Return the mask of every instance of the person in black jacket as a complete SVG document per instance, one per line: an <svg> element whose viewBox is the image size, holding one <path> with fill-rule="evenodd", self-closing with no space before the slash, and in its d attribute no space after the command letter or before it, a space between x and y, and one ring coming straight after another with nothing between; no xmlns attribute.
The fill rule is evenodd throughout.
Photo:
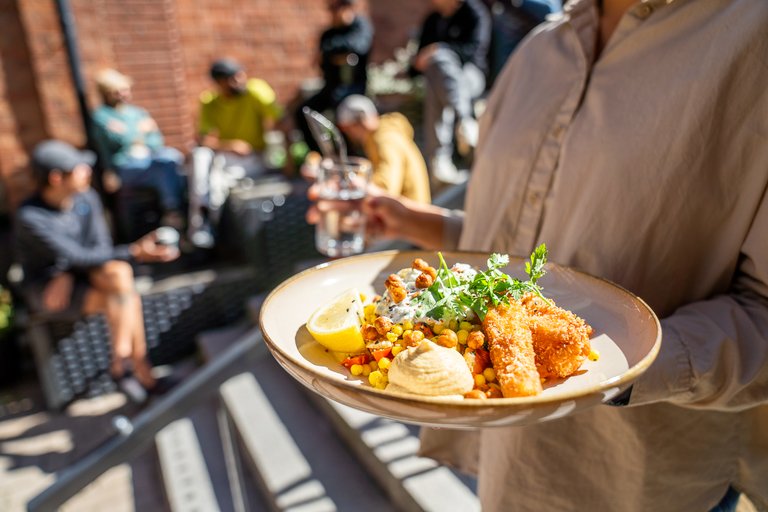
<svg viewBox="0 0 768 512"><path fill-rule="evenodd" d="M39 179L39 190L21 205L16 213L16 257L24 272L22 292L31 309L38 313L104 313L110 328L113 357L110 371L120 382L130 371L142 387L150 391L156 384L148 362L141 301L135 289L133 271L130 261L149 262L166 262L175 259L179 253L177 247L159 244L156 231L129 245L113 246L104 216L102 204L90 185L94 153L79 150L62 141L48 140L38 144L32 152L32 165Z"/></svg>
<svg viewBox="0 0 768 512"><path fill-rule="evenodd" d="M418 50L412 62L411 72L415 75L419 73L424 74L427 89L424 101L424 129L425 151L433 180L446 183L454 183L462 179L452 162L454 130L459 153L468 155L477 142L478 130L472 107L472 101L483 93L486 85L487 57L491 33L489 12L478 0L431 0L433 10L423 22Z"/></svg>
<svg viewBox="0 0 768 512"><path fill-rule="evenodd" d="M373 30L369 21L355 11L355 0L328 0L328 6L331 16L331 27L322 33L319 45L320 54L319 62L325 84L318 93L308 99L297 109L295 119L296 125L303 132L304 138L312 150L320 150L309 129L303 114L304 107L320 112L330 109L334 110L348 96L354 94L365 95L367 83L367 64L373 36Z"/></svg>

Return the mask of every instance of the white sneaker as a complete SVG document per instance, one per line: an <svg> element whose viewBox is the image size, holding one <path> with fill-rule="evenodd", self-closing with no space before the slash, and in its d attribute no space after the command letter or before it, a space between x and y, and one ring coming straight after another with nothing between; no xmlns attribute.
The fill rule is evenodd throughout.
<svg viewBox="0 0 768 512"><path fill-rule="evenodd" d="M450 184L452 185L462 183L466 181L468 177L468 172L463 170L459 171L453 163L450 157L446 156L438 156L433 158L431 167L432 177L435 181L441 184Z"/></svg>
<svg viewBox="0 0 768 512"><path fill-rule="evenodd" d="M457 149L460 155L465 156L469 155L476 146L478 141L479 131L478 123L474 118L468 117L458 121L456 125L456 139Z"/></svg>

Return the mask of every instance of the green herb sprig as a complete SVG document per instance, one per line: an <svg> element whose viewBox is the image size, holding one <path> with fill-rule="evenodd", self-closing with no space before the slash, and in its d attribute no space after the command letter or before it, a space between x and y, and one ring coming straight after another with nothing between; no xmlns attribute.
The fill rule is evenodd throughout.
<svg viewBox="0 0 768 512"><path fill-rule="evenodd" d="M417 314L439 320L449 316L456 317L465 316L470 309L482 320L490 307L509 302L510 298L518 300L528 293L534 293L549 303L537 282L546 272L547 250L545 244L541 244L534 251L525 265L525 270L530 279L523 281L512 277L499 270L509 264L509 256L497 253L491 254L487 261L487 271L479 271L472 279L461 279L449 269L441 253L438 253L440 263L435 282L413 300L418 308Z"/></svg>

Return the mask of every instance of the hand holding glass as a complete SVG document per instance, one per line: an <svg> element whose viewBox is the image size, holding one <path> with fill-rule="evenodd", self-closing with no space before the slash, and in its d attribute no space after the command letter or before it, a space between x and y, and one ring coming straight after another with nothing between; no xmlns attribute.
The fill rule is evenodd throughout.
<svg viewBox="0 0 768 512"><path fill-rule="evenodd" d="M350 158L343 162L331 159L324 159L319 166L316 182L320 202L318 203L319 221L316 226L316 247L319 252L331 257L343 257L360 253L364 250L366 221L365 215L362 210L362 201L365 197L371 173L371 165L369 161L361 158Z"/></svg>

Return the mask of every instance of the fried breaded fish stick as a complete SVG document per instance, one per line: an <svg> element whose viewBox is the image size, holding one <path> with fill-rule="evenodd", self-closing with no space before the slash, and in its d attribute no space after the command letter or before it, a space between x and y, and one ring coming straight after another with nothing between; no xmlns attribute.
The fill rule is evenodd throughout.
<svg viewBox="0 0 768 512"><path fill-rule="evenodd" d="M558 307L553 302L549 304L536 295L530 294L522 298L522 303L529 316L537 367L542 378L565 378L576 372L590 353L591 348L589 339L592 333L592 328L582 319L570 311Z"/></svg>
<svg viewBox="0 0 768 512"><path fill-rule="evenodd" d="M503 396L507 398L511 397L530 396L539 394L542 390L541 380L536 368L531 332L528 323L528 316L522 305L516 301L511 301L509 305L502 304L489 310L483 321L483 329L487 338L490 351L490 356Z"/></svg>

